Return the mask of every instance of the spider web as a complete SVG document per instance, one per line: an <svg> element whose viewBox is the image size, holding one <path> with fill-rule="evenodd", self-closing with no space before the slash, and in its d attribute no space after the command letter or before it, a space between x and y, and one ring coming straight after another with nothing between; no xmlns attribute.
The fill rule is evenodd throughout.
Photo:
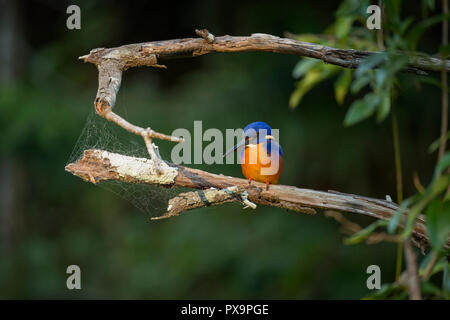
<svg viewBox="0 0 450 320"><path fill-rule="evenodd" d="M95 113L93 107L87 118L86 122L70 156L68 163L74 162L78 160L82 157L84 151L90 149L99 149L128 156L143 158L150 158L142 137L130 133L113 123L101 117ZM159 216L166 212L169 199L173 198L181 192L186 191L186 188L167 188L146 184L129 183L118 181L103 181L97 184L97 185L111 191L132 203L139 210L152 216ZM122 106L113 110L127 119L127 112L126 108ZM163 150L159 150L162 159L169 159L170 153Z"/></svg>

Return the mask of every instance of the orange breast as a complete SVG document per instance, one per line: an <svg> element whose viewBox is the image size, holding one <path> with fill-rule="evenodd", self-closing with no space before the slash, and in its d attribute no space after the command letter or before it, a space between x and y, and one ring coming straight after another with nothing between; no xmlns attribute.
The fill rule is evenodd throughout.
<svg viewBox="0 0 450 320"><path fill-rule="evenodd" d="M282 157L274 150L269 156L264 144L259 144L257 145L248 145L242 154L241 165L243 175L248 179L250 179L264 183L277 184L282 172L284 163Z"/></svg>

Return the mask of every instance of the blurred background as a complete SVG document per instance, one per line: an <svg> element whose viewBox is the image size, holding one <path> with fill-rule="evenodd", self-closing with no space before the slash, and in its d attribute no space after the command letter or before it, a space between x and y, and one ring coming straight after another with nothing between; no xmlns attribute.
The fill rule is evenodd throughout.
<svg viewBox="0 0 450 320"><path fill-rule="evenodd" d="M87 183L64 171L64 166L92 142L78 141L85 127L94 140L101 139L102 130L90 131L97 84L97 69L76 59L94 48L195 36L194 28L206 28L215 35L245 35L265 33L281 36L285 33L320 33L334 21L339 1L262 1L245 3L241 1L183 2L169 5L162 2L86 1L24 1L0 0L0 298L35 298L257 299L358 299L370 293L366 286L366 268L374 263L382 268L382 282L393 282L397 245L387 244L346 246L338 223L321 212L312 217L265 206L251 212L236 204L196 210L168 220L150 221L150 215L110 190ZM310 91L295 110L287 105L295 84L291 73L300 57L266 53L212 54L198 58L167 61L168 70L146 68L129 70L124 74L116 111L132 122L168 134L178 127L193 130L194 120L203 120L203 128L242 128L250 122L261 120L280 130L280 138L285 154L285 171L279 183L320 190L335 190L378 198L395 197L395 171L390 118L379 124L372 118L351 127L343 127L343 120L352 96L340 107L334 99L333 82L325 81ZM414 194L413 172L425 183L429 182L437 156L424 151L439 135L440 113L440 89L405 78L402 95L396 99L406 196ZM82 291L66 289L66 267L72 264L80 265L82 273ZM427 31L419 49L428 53L436 52L440 39L440 29L439 25ZM81 30L68 30L66 9L71 3L81 7ZM238 165L194 166L211 172L242 176ZM169 197L172 193L157 189L138 196L156 202ZM163 156L169 157L173 144L157 141ZM372 219L345 214L362 225L368 225ZM421 8L409 5L407 15L421 16Z"/></svg>

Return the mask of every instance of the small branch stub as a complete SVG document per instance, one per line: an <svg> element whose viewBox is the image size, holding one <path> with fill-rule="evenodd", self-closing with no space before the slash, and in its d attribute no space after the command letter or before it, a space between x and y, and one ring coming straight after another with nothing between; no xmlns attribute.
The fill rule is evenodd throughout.
<svg viewBox="0 0 450 320"><path fill-rule="evenodd" d="M215 40L215 36L212 34L206 29L202 29L200 30L196 29L195 31L197 35L201 36L203 38L209 43L213 43Z"/></svg>

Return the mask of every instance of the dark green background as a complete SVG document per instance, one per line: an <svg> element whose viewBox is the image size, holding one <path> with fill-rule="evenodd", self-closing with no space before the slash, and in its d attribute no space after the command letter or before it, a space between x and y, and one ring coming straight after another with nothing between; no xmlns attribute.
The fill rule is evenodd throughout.
<svg viewBox="0 0 450 320"><path fill-rule="evenodd" d="M83 63L76 58L95 48L116 46L130 43L196 36L193 29L206 27L214 34L247 35L258 32L282 36L285 31L296 33L320 33L333 22L338 1L177 2L140 4L123 1L75 2L82 8L81 30L69 31L66 27L66 8L72 1L5 1L13 9L2 13L12 19L13 45L0 48L13 53L13 62L1 67L8 71L2 79L0 93L0 298L248 298L311 298L356 299L368 294L366 267L373 264L381 266L382 282L393 282L396 245L390 244L344 246L338 223L319 212L315 217L261 206L255 211L244 210L237 204L192 211L177 218L155 222L129 202L109 191L84 182L63 170L93 107L97 86L97 72L93 65ZM321 190L329 189L381 198L388 194L395 200L395 172L390 118L378 125L373 118L350 128L343 127L344 115L353 98L348 96L343 107L335 104L333 82L326 82L313 89L295 111L288 108L289 95L295 89L291 71L300 57L266 53L210 54L201 58L167 61L168 70L143 68L126 71L117 103L117 111L135 123L168 133L177 128L193 129L193 120L203 120L203 128L242 128L249 122L261 120L280 130L280 138L285 154L285 171L280 183ZM424 185L428 184L437 155L426 153L428 145L439 136L440 96L438 89L421 84L412 75L403 75L401 90L395 103L399 119L406 196L413 194L412 175L416 170ZM66 267L72 264L80 265L82 272L82 290L69 291L66 287ZM425 34L420 50L435 53L440 35L438 26ZM197 166L211 172L242 176L238 165L209 166ZM165 156L170 155L172 143L158 142ZM371 219L345 214L365 226ZM157 191L148 194L151 200L165 194ZM0 34L10 32L3 22Z"/></svg>

